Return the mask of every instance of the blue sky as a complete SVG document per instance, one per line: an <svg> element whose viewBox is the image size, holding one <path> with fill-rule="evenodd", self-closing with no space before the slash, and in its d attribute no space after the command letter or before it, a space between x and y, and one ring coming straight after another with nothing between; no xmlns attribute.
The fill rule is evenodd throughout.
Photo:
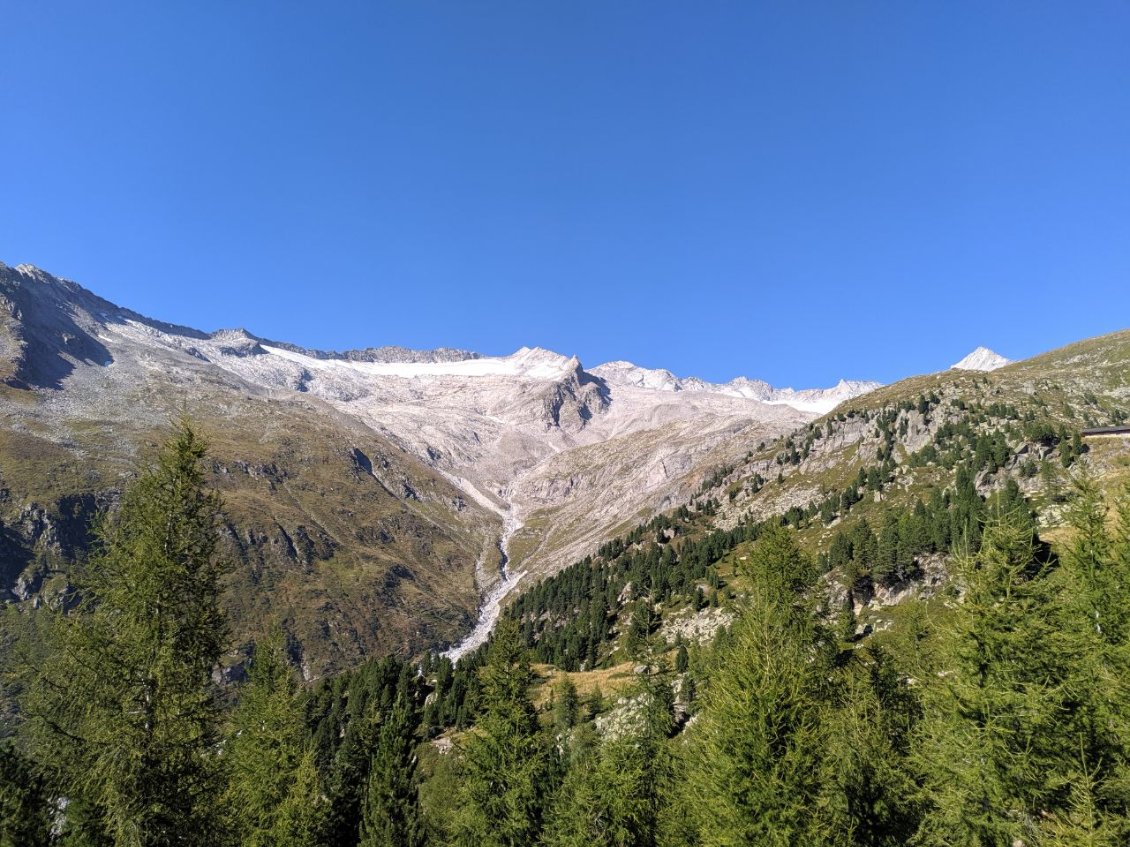
<svg viewBox="0 0 1130 847"><path fill-rule="evenodd" d="M1130 9L1126 2L1051 3L524 2L205 2L7 3L0 7L0 113L0 261L34 263L145 314L206 329L241 325L260 335L330 349L387 344L464 347L495 354L534 344L577 355L588 365L619 358L718 380L744 374L780 384L819 385L844 377L889 380L946 366L980 343L1017 358L1130 324Z"/></svg>

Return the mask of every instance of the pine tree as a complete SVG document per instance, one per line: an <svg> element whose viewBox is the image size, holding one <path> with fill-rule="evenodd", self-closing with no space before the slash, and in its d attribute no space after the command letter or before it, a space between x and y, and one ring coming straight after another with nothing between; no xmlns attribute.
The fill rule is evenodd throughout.
<svg viewBox="0 0 1130 847"><path fill-rule="evenodd" d="M843 665L835 671L821 720L825 747L820 753L819 777L808 843L834 845L866 845L870 847L903 847L917 830L921 811L910 761L912 729L920 716L920 705L889 657L879 648L849 652Z"/></svg>
<svg viewBox="0 0 1130 847"><path fill-rule="evenodd" d="M568 677L564 677L561 682L554 690L553 713L555 729L560 733L568 733L577 723L580 712L580 702L578 693L575 685Z"/></svg>
<svg viewBox="0 0 1130 847"><path fill-rule="evenodd" d="M987 523L979 553L958 560L959 578L965 593L941 645L939 681L929 692L927 716L919 736L918 759L925 778L924 795L931 804L920 834L923 845L993 845L1032 841L1042 812L1056 808L1065 787L1070 742L1059 729L1066 702L1064 645L1056 626L1055 588L1038 553L1030 526L1025 517L1012 512Z"/></svg>
<svg viewBox="0 0 1130 847"><path fill-rule="evenodd" d="M644 599L638 602L629 617L629 623L624 638L623 648L628 657L635 659L641 655L641 651L645 650L652 623L652 617L648 599Z"/></svg>
<svg viewBox="0 0 1130 847"><path fill-rule="evenodd" d="M313 750L308 748L302 756L294 773L294 783L279 808L273 825L270 840L263 842L274 847L313 847L321 842L326 812L326 799L321 787L321 781L316 765Z"/></svg>
<svg viewBox="0 0 1130 847"><path fill-rule="evenodd" d="M918 716L918 704L886 655L878 651L839 650L811 596L815 572L788 532L772 526L758 541L750 555L749 571L753 581L749 602L714 661L698 722L688 731L687 794L675 806L680 815L693 817L694 827L676 826L673 843L703 845L868 845L890 847L904 844L917 827L918 815L909 763L910 730Z"/></svg>
<svg viewBox="0 0 1130 847"><path fill-rule="evenodd" d="M873 567L873 576L887 586L897 582L899 574L899 520L896 514L892 511L887 513L878 537L876 560Z"/></svg>
<svg viewBox="0 0 1130 847"><path fill-rule="evenodd" d="M284 808L294 791L301 790L298 773L307 752L299 686L288 663L281 634L275 633L256 646L250 669L249 683L242 689L240 703L234 714L226 755L230 777L226 800L231 821L230 828L242 847L267 847L279 843L282 832L294 828L296 822L281 823ZM318 808L317 798L295 797L293 807L305 802L312 808Z"/></svg>
<svg viewBox="0 0 1130 847"><path fill-rule="evenodd" d="M89 807L117 846L215 844L221 773L214 747L218 737L218 710L210 677L227 641L225 620L219 605L219 580L224 567L215 554L219 498L206 489L203 467L204 445L188 424L183 423L152 466L124 491L119 509L97 528L98 546L79 584L80 611L61 620L55 652L32 682L24 702L28 740L37 757L59 775L68 796Z"/></svg>
<svg viewBox="0 0 1130 847"><path fill-rule="evenodd" d="M1126 844L1126 819L1111 815L1100 808L1102 804L1100 787L1092 774L1082 773L1072 781L1068 807L1053 815L1047 815L1041 826L1041 839L1035 843L1053 845L1057 847L1120 847Z"/></svg>
<svg viewBox="0 0 1130 847"><path fill-rule="evenodd" d="M681 674L687 672L689 665L689 654L685 643L680 643L677 649L675 667L676 672Z"/></svg>
<svg viewBox="0 0 1130 847"><path fill-rule="evenodd" d="M750 555L750 571L754 580L749 602L738 621L710 680L695 735L686 786L693 799L683 807L695 810L699 844L711 845L788 845L818 842L805 840L814 834L814 804L820 793L820 756L826 744L822 704L827 698L829 661L817 646L819 639L811 612L800 600L800 592L811 583L812 569L787 530L773 527L759 539Z"/></svg>
<svg viewBox="0 0 1130 847"><path fill-rule="evenodd" d="M329 801L326 826L327 838L332 844L347 844L356 838L362 824L364 795L369 779L369 769L373 751L376 747L379 730L379 712L371 707L344 720L340 741L326 770L326 779Z"/></svg>
<svg viewBox="0 0 1130 847"><path fill-rule="evenodd" d="M553 767L547 740L539 729L536 714L528 693L532 674L516 621L506 619L498 625L488 651L486 664L480 669L483 708L479 721L461 746L462 782L455 825L455 842L466 847L525 847L536 843L541 829L546 799L552 792Z"/></svg>
<svg viewBox="0 0 1130 847"><path fill-rule="evenodd" d="M423 828L420 818L416 766L413 710L406 698L400 697L382 722L372 759L364 800L359 847L419 847L424 843Z"/></svg>

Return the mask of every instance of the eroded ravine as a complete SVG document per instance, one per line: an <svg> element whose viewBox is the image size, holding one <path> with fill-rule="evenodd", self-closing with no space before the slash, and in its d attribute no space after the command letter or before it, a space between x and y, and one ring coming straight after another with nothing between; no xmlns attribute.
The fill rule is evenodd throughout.
<svg viewBox="0 0 1130 847"><path fill-rule="evenodd" d="M509 544L512 537L523 526L515 507L512 503L509 510L504 515L503 526L498 542L498 581L484 596L478 620L470 633L455 645L442 654L454 662L478 648L487 641L498 619L505 599L525 575L524 571L512 572L509 567ZM484 561L480 559L478 577L480 584L488 584Z"/></svg>

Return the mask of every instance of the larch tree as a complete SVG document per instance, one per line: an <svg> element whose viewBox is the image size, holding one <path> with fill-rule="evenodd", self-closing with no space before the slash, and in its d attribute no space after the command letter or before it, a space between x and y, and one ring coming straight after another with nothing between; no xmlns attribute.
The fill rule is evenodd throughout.
<svg viewBox="0 0 1130 847"><path fill-rule="evenodd" d="M271 847L284 843L287 832L315 830L322 802L316 775L301 774L309 750L301 707L301 689L288 662L282 635L276 632L256 645L251 663L248 684L240 691L240 702L233 715L225 755L229 776L228 789L225 798L230 830L241 847ZM301 821L296 818L304 810L310 821Z"/></svg>
<svg viewBox="0 0 1130 847"><path fill-rule="evenodd" d="M1130 839L1130 554L1130 497L1125 491L1115 502L1117 521L1113 533L1108 522L1109 511L1095 480L1086 471L1075 479L1075 489L1066 514L1073 535L1061 555L1061 594L1060 627L1067 645L1067 703L1058 730L1070 740L1069 752L1074 759L1069 766L1070 796L1066 808L1054 811L1051 827L1057 843L1120 844Z"/></svg>
<svg viewBox="0 0 1130 847"><path fill-rule="evenodd" d="M660 841L664 808L670 792L674 769L668 738L673 726L672 713L673 703L670 673L653 645L642 655L645 665L628 697L631 704L599 743L584 745L572 759L548 821L544 841L551 847L587 847L598 844L610 847L655 847Z"/></svg>
<svg viewBox="0 0 1130 847"><path fill-rule="evenodd" d="M750 597L709 682L698 724L693 729L687 785L695 800L685 807L698 810L696 843L723 847L758 843L772 847L800 844L814 831L813 808L820 793L821 754L826 745L822 703L827 699L829 661L819 647L813 615L798 593L811 583L812 568L787 530L771 526L751 550L749 568L753 581Z"/></svg>
<svg viewBox="0 0 1130 847"><path fill-rule="evenodd" d="M827 612L816 604L815 571L787 529L769 526L749 555L750 596L708 679L699 721L689 729L685 784L688 795L676 804L695 820L693 827L683 827L675 843L715 847L821 845L892 847L903 845L918 825L914 785L907 759L911 728L919 709L900 674L882 651L839 650L833 633L822 622Z"/></svg>
<svg viewBox="0 0 1130 847"><path fill-rule="evenodd" d="M227 627L219 601L223 565L216 554L219 497L205 486L203 441L187 423L183 423L155 460L123 493L119 508L97 527L97 547L78 583L79 609L60 619L53 653L30 682L23 704L28 745L55 776L75 807L88 809L86 829L99 830L118 847L156 847L212 844L222 840L217 817L222 783L221 759L217 752L219 713L211 676L227 643Z"/></svg>

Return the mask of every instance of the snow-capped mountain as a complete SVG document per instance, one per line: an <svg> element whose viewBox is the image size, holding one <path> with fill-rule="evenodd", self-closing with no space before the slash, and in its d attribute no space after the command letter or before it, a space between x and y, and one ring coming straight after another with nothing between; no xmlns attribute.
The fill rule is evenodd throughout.
<svg viewBox="0 0 1130 847"><path fill-rule="evenodd" d="M992 371L1012 363L1012 360L1006 358L983 346L979 346L958 362L952 365L951 369L987 372Z"/></svg>
<svg viewBox="0 0 1130 847"><path fill-rule="evenodd" d="M417 528L356 529L379 556L383 538L430 538L429 520L446 541L468 550L485 541L474 575L462 570L449 578L487 593L512 586L522 573L545 574L589 553L619 525L688 498L710 469L733 460L755 445L793 429L877 384L842 382L830 389L777 389L761 381L741 378L720 385L615 361L587 371L577 358L527 346L505 357L458 350L415 351L386 347L340 353L311 350L233 329L208 333L147 318L30 266L0 268L0 382L20 395L0 395L6 419L76 456L120 454L121 466L183 410L206 422L239 452L265 453L262 475L274 480L251 511L258 523L241 545L258 544L277 530L281 552L298 550L296 539L312 535L313 518L270 518L291 477L281 467L315 450L339 451L343 469L377 479L383 492L420 511ZM326 553L338 559L359 543L351 531L332 532L320 521ZM321 483L319 502L329 506L356 483ZM334 509L334 515L357 514L352 505ZM498 568L499 549L510 570Z"/></svg>

